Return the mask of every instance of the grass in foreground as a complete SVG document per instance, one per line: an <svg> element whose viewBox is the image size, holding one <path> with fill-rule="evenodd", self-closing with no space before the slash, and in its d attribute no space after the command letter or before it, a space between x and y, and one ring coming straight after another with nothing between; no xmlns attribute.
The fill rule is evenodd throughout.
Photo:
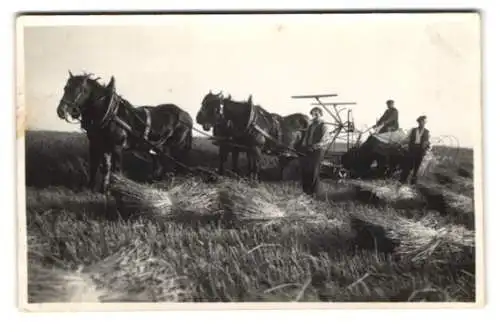
<svg viewBox="0 0 500 332"><path fill-rule="evenodd" d="M54 151L54 146L70 150L68 157L86 159L72 154L77 150L60 142L44 149L34 149L39 157L48 162L32 170L30 180L34 185L27 191L28 255L30 271L29 293L31 301L217 301L465 301L475 301L475 254L474 229L458 225L448 213L441 214L428 206L428 197L420 197L425 206L397 205L402 198L387 190L379 194L379 201L360 199L354 183L328 185L328 194L323 201L311 201L304 197L296 183L263 183L256 189L243 183L227 182L211 187L225 192L232 202L230 218L218 215L206 219L188 212L187 206L182 210L187 212L163 216L118 217L114 212L114 201L106 202L102 196L80 189L86 176L54 158L63 152ZM193 180L177 179L163 188L168 190L184 183L182 190L175 191L177 201L189 202L195 189L204 186ZM48 183L49 178L53 187L34 189ZM67 181L66 188L56 181ZM66 174L57 178L55 171ZM274 207L259 210L259 206Z"/></svg>

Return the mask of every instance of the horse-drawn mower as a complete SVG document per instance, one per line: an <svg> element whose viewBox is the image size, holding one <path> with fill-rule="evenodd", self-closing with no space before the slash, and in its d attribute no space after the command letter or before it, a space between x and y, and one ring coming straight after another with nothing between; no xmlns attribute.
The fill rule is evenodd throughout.
<svg viewBox="0 0 500 332"><path fill-rule="evenodd" d="M338 97L338 94L318 94L316 95L301 95L291 96L295 99L312 99L316 100L311 105L322 107L333 121L324 121L331 129L329 133L331 140L322 163L322 172L323 176L337 179L349 177L390 177L395 175L405 156L405 141L407 136L402 130L379 134L372 128L363 131L355 128L352 106L357 104L353 102L323 102L322 98ZM362 142L362 136L368 133L367 139Z"/></svg>

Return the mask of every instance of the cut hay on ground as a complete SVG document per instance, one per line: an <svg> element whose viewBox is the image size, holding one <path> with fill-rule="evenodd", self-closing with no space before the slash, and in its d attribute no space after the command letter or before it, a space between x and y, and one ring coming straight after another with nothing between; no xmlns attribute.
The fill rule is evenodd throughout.
<svg viewBox="0 0 500 332"><path fill-rule="evenodd" d="M219 193L217 187L211 186L203 182L190 177L180 184L170 189L168 192L173 204L174 211L181 214L187 212L192 214L207 215L211 215L220 214L222 210L221 210L219 202Z"/></svg>
<svg viewBox="0 0 500 332"><path fill-rule="evenodd" d="M115 175L110 190L116 200L119 211L127 215L155 217L181 217L186 214L209 215L217 215L221 210L219 206L218 192L216 188L210 187L200 181L193 179L189 179L167 191L140 184L126 178Z"/></svg>
<svg viewBox="0 0 500 332"><path fill-rule="evenodd" d="M229 218L234 218L238 220L268 220L285 217L284 211L277 206L273 201L273 197L264 187L253 188L241 181L228 181L219 185L218 189L221 205Z"/></svg>
<svg viewBox="0 0 500 332"><path fill-rule="evenodd" d="M45 268L33 261L28 263L28 303L51 303L62 302L66 303L71 302L92 303L96 303L100 302L99 297L105 294L105 292L97 289L97 287L87 275L76 271L72 272L54 268Z"/></svg>
<svg viewBox="0 0 500 332"><path fill-rule="evenodd" d="M146 241L137 240L129 246L125 247L109 257L83 270L93 281L97 286L107 289L106 293L100 297L100 302L178 302L186 300L188 292L182 287L181 282L183 278L176 275L174 267L166 261L154 255L150 246Z"/></svg>
<svg viewBox="0 0 500 332"><path fill-rule="evenodd" d="M400 216L394 213L391 214L377 209L370 209L353 214L353 218L357 220L363 220L367 225L372 224L381 227L384 231L381 239L374 239L380 242L391 239L393 243L397 243L395 252L416 261L432 260L448 262L452 256L456 258L465 259L473 259L471 252L475 247L475 233L461 226L455 225L446 225L444 221L438 216L433 214L428 214L420 219L408 219Z"/></svg>
<svg viewBox="0 0 500 332"><path fill-rule="evenodd" d="M441 260L447 262L453 257L469 254L474 250L475 244L474 232L460 226L450 225L438 228L434 219L428 217L416 221L403 218L397 219L398 227L395 227L389 231L389 236L401 240L400 244L396 252L402 255L412 257L412 261L424 261L434 259Z"/></svg>
<svg viewBox="0 0 500 332"><path fill-rule="evenodd" d="M427 200L430 208L437 210L441 213L450 215L458 218L456 222L467 226L471 229L475 228L474 222L475 224L474 202L472 198L468 196L454 192L445 186L433 183L420 183L417 187L418 189Z"/></svg>
<svg viewBox="0 0 500 332"><path fill-rule="evenodd" d="M173 267L165 260L155 257L150 245L144 241L138 240L105 259L77 271L68 271L58 268L50 268L43 267L34 260L30 261L28 265L28 298L30 303L81 302L87 303L110 302L177 302L186 300L188 292L181 284L182 278L177 276Z"/></svg>
<svg viewBox="0 0 500 332"><path fill-rule="evenodd" d="M306 195L301 195L297 197L290 197L287 201L281 202L288 219L311 223L324 223L343 224L343 221L336 217L337 213L331 209L328 203L318 201L311 197Z"/></svg>
<svg viewBox="0 0 500 332"><path fill-rule="evenodd" d="M268 185L261 185L255 188L242 181L236 181L230 180L219 185L219 192L221 201L221 205L225 210L227 216L236 220L245 221L261 221L268 226L280 223L290 223L294 221L304 223L342 223L339 219L330 216L328 212L334 213L328 203L318 201L309 196L305 195L300 191L294 190L294 187L288 187L282 184L278 186Z"/></svg>
<svg viewBox="0 0 500 332"><path fill-rule="evenodd" d="M410 187L405 185L401 185L398 181L383 180L369 181L354 180L350 182L354 187L356 191L356 199L365 203L381 205L389 205L395 208L412 209L410 208L417 209L422 208L425 203L424 199L417 191Z"/></svg>
<svg viewBox="0 0 500 332"><path fill-rule="evenodd" d="M409 186L400 185L397 181L382 180L370 181L365 181L353 180L352 183L354 186L362 189L371 191L375 196L381 199L394 202L395 201L409 199L418 199L419 197L418 193Z"/></svg>
<svg viewBox="0 0 500 332"><path fill-rule="evenodd" d="M172 201L168 192L135 182L123 176L113 174L110 186L110 192L116 201L118 210L123 214L127 216L133 215L138 216L160 217L169 215L172 210Z"/></svg>

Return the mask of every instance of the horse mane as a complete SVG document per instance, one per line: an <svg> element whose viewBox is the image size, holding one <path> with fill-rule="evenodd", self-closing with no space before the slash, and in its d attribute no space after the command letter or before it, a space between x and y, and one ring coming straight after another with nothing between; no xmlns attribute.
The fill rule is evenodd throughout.
<svg viewBox="0 0 500 332"><path fill-rule="evenodd" d="M106 88L106 87L105 83L101 82L102 78L98 76L99 77L92 77L96 74L83 72L83 74L78 76L80 76L85 77L94 84L102 88ZM116 94L127 109L131 110L135 110L136 108L126 99L115 91Z"/></svg>
<svg viewBox="0 0 500 332"><path fill-rule="evenodd" d="M93 73L88 73L84 71L83 72L83 73L79 75L75 75L74 77L78 77L85 78L88 80L98 84L102 86L101 82L98 81L102 79L101 78L100 76L94 77L92 77L96 75Z"/></svg>

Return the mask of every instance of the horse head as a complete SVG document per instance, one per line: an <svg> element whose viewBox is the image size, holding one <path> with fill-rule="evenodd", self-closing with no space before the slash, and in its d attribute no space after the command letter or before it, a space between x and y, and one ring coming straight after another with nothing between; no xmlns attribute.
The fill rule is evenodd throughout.
<svg viewBox="0 0 500 332"><path fill-rule="evenodd" d="M196 122L201 125L205 131L209 131L213 127L219 119L222 113L224 96L222 92L214 93L210 90L208 94L203 98L200 109L196 117Z"/></svg>
<svg viewBox="0 0 500 332"><path fill-rule="evenodd" d="M75 75L69 70L69 77L64 88L64 93L58 105L57 110L58 117L69 122L68 116L73 120L81 121L97 86L100 86L97 82L97 78L92 78L90 74ZM109 91L114 91L114 78L113 76L106 88Z"/></svg>

